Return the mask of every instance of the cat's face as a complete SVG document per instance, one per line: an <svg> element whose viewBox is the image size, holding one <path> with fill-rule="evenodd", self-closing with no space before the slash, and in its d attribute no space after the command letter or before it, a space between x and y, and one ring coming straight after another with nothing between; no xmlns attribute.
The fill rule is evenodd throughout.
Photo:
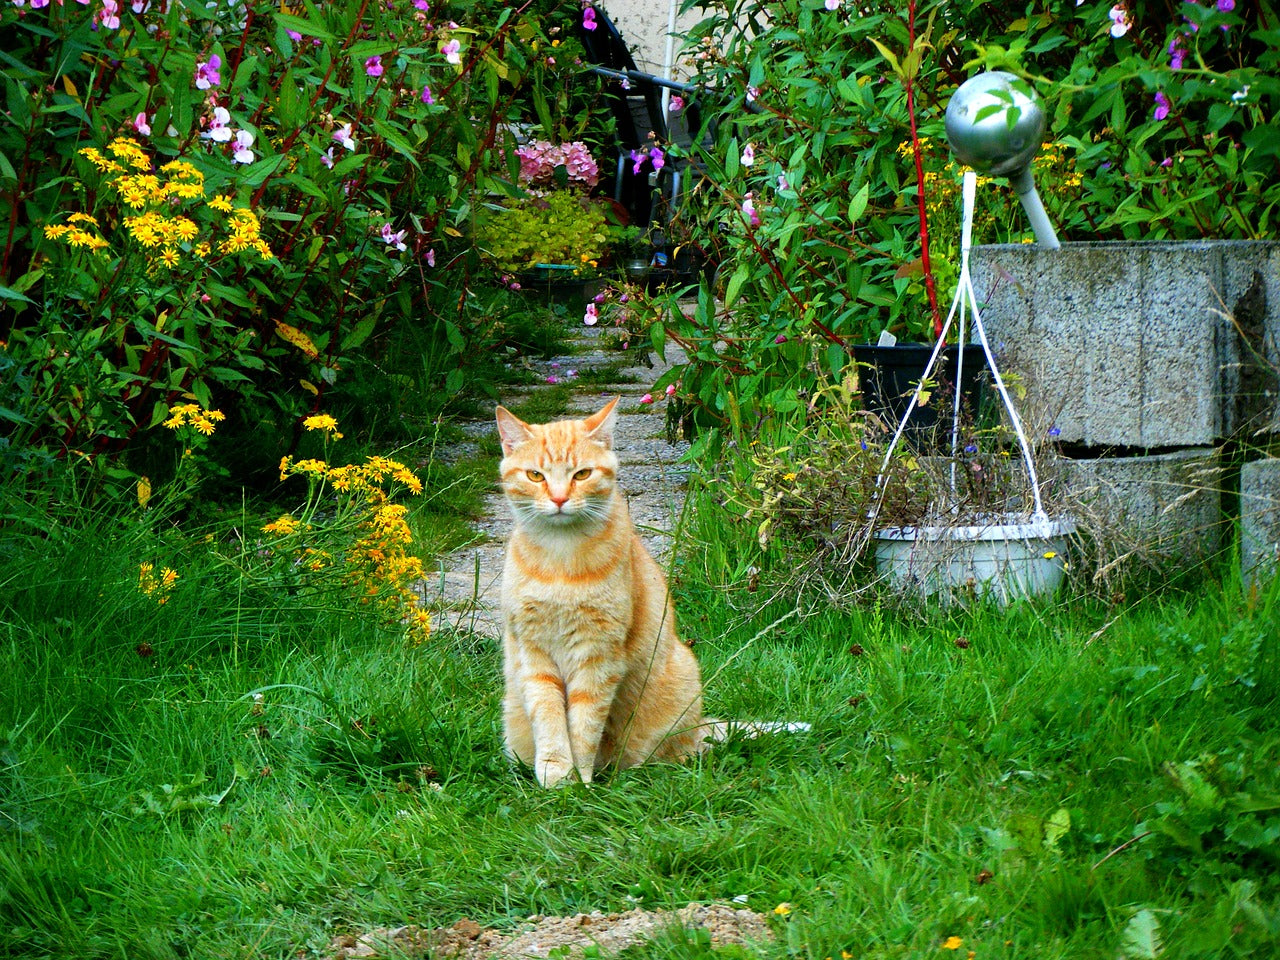
<svg viewBox="0 0 1280 960"><path fill-rule="evenodd" d="M583 420L566 420L543 425L526 424L502 407L497 407L497 421L504 454L500 467L501 484L518 523L525 528L566 529L598 523L609 517L616 483L618 460L612 449L615 399L594 415Z"/></svg>

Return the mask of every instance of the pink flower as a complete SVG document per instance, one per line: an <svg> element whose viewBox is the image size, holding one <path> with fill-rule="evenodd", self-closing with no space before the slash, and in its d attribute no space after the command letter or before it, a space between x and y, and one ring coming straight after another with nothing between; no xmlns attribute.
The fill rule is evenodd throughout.
<svg viewBox="0 0 1280 960"><path fill-rule="evenodd" d="M376 78L382 76L384 72L384 68L382 64L380 55L375 55L366 59L365 64L365 71L368 76Z"/></svg>
<svg viewBox="0 0 1280 960"><path fill-rule="evenodd" d="M784 343L788 342L788 338L783 334L778 334L775 338L775 344L780 345Z"/></svg>
<svg viewBox="0 0 1280 960"><path fill-rule="evenodd" d="M47 7L49 4L50 0L31 0L31 9L41 9ZM23 5L17 0L15 0L15 5L19 6Z"/></svg>
<svg viewBox="0 0 1280 960"><path fill-rule="evenodd" d="M220 82L220 68L222 64L221 58L216 54L211 54L208 61L202 62L197 62L195 77L195 87L203 90L218 86Z"/></svg>
<svg viewBox="0 0 1280 960"><path fill-rule="evenodd" d="M421 95L422 102L427 105L433 105L435 100L429 85L424 84L424 85Z"/></svg>
<svg viewBox="0 0 1280 960"><path fill-rule="evenodd" d="M301 41L302 37L301 33L298 32L291 29L286 29L286 33L290 40L294 42Z"/></svg>
<svg viewBox="0 0 1280 960"><path fill-rule="evenodd" d="M216 142L223 143L230 141L232 137L232 132L229 126L231 118L226 108L220 106L214 108L213 113L208 123L207 132L203 135Z"/></svg>
<svg viewBox="0 0 1280 960"><path fill-rule="evenodd" d="M1109 16L1112 21L1110 32L1114 38L1119 38L1124 36L1132 26L1132 21L1130 20L1128 12L1123 5L1118 3L1109 10Z"/></svg>
<svg viewBox="0 0 1280 960"><path fill-rule="evenodd" d="M780 174L777 179L777 187L779 191L786 191L791 189L791 185L784 174Z"/></svg>
<svg viewBox="0 0 1280 960"><path fill-rule="evenodd" d="M456 39L450 39L441 46L441 51L444 55L447 62L457 65L461 63L460 51L461 47L460 41Z"/></svg>
<svg viewBox="0 0 1280 960"><path fill-rule="evenodd" d="M669 112L674 114L679 112L684 108L685 103L682 97L678 95L674 95L670 97L668 105Z"/></svg>
<svg viewBox="0 0 1280 960"><path fill-rule="evenodd" d="M1171 108L1170 102L1164 93L1161 91L1155 94L1154 99L1156 104L1153 116L1155 120L1161 121L1167 118Z"/></svg>
<svg viewBox="0 0 1280 960"><path fill-rule="evenodd" d="M755 158L753 144L749 143L742 150L740 161L743 166L751 166L754 162Z"/></svg>
<svg viewBox="0 0 1280 960"><path fill-rule="evenodd" d="M251 163L255 160L255 155L251 148L254 141L254 135L247 130L238 130L235 136L235 149L233 155L234 162L244 164Z"/></svg>
<svg viewBox="0 0 1280 960"><path fill-rule="evenodd" d="M673 383L667 386L665 391L666 397L670 398L675 394L676 390L676 385Z"/></svg>
<svg viewBox="0 0 1280 960"><path fill-rule="evenodd" d="M434 248L429 248L424 256L426 262L428 266L434 268L436 265L436 257Z"/></svg>
<svg viewBox="0 0 1280 960"><path fill-rule="evenodd" d="M404 241L407 234L407 230L402 230L397 232L393 231L393 225L389 222L383 224L380 233L384 242L400 251L408 249Z"/></svg>
<svg viewBox="0 0 1280 960"><path fill-rule="evenodd" d="M825 0L825 8L829 11L835 11L841 6L841 0Z"/></svg>
<svg viewBox="0 0 1280 960"><path fill-rule="evenodd" d="M429 12L430 6L427 0L413 0L413 6L417 9L423 12Z"/></svg>
<svg viewBox="0 0 1280 960"><path fill-rule="evenodd" d="M754 206L753 196L753 192L748 192L745 196L741 207L742 213L748 217L750 226L755 227L759 226L761 222L760 218Z"/></svg>
<svg viewBox="0 0 1280 960"><path fill-rule="evenodd" d="M760 92L759 88L754 86L748 86L746 93L746 101L750 103L759 98Z"/></svg>
<svg viewBox="0 0 1280 960"><path fill-rule="evenodd" d="M335 162L333 154L334 147L329 147L327 151L321 156L321 161L327 168L332 169Z"/></svg>
<svg viewBox="0 0 1280 960"><path fill-rule="evenodd" d="M640 404L652 404L654 400L651 394L647 393L640 399Z"/></svg>
<svg viewBox="0 0 1280 960"><path fill-rule="evenodd" d="M120 25L119 12L119 6L116 0L103 0L103 9L100 16L102 26L108 29L118 29Z"/></svg>
<svg viewBox="0 0 1280 960"><path fill-rule="evenodd" d="M147 119L145 111L137 114L133 120L133 126L138 133L144 136L150 136L152 131ZM33 5L37 1L33 0Z"/></svg>
<svg viewBox="0 0 1280 960"><path fill-rule="evenodd" d="M356 149L357 143L353 135L352 128L352 124L349 122L344 124L335 130L332 135L332 139L347 149L353 151Z"/></svg>
<svg viewBox="0 0 1280 960"><path fill-rule="evenodd" d="M545 378L545 382L553 385L559 383L559 378L555 375L549 375Z"/></svg>
<svg viewBox="0 0 1280 960"><path fill-rule="evenodd" d="M585 325L594 326L598 322L599 316L596 304L593 302L587 304L583 321Z"/></svg>
<svg viewBox="0 0 1280 960"><path fill-rule="evenodd" d="M587 6L583 12L583 19L582 24L584 29L590 31L597 29L596 14L593 7Z"/></svg>

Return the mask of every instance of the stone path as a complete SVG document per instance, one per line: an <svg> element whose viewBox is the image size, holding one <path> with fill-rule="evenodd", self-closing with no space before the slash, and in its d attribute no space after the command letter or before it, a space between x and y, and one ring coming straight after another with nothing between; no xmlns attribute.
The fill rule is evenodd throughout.
<svg viewBox="0 0 1280 960"><path fill-rule="evenodd" d="M679 349L668 345L666 362L651 353L652 367L641 364L620 369L617 383L583 382L581 372L614 366L624 357L635 361L636 353L623 354L601 348L601 329L582 326L577 333L574 354L531 363L541 380L576 368L580 376L571 382L578 385L565 416L584 416L599 409L613 395L622 395L615 433L616 448L621 462L619 477L635 523L652 554L662 563L670 554L670 534L682 508L689 466L678 462L689 446L685 442L670 444L665 438L665 402L660 396L651 406L639 402L670 363L684 361ZM494 460L494 489L486 498L484 515L476 525L478 542L444 557L433 575L423 583L423 600L432 610L436 625L496 637L501 635L498 607L504 544L511 527L510 515L496 485L497 464ZM472 437L497 436L493 420L463 425L466 433ZM546 385L542 383L512 390L500 400L509 405Z"/></svg>

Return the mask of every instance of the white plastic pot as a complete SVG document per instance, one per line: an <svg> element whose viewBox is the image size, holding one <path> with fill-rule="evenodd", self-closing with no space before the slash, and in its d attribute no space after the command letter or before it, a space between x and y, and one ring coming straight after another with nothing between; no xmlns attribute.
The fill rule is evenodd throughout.
<svg viewBox="0 0 1280 960"><path fill-rule="evenodd" d="M1072 520L1031 520L995 517L968 525L882 528L874 533L876 567L897 589L947 600L953 595L990 596L1003 605L1018 598L1053 593L1062 583L1066 562L1066 538L1076 528Z"/></svg>

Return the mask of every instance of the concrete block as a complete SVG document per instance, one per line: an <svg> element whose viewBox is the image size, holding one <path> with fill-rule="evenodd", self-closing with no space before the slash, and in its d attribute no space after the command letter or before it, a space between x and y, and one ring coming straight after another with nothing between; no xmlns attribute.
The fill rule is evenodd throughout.
<svg viewBox="0 0 1280 960"><path fill-rule="evenodd" d="M1247 583L1264 581L1275 574L1280 565L1280 459L1267 459L1247 463L1241 468L1240 489L1240 503L1241 569Z"/></svg>
<svg viewBox="0 0 1280 960"><path fill-rule="evenodd" d="M1280 397L1276 388L1280 357L1280 242L1272 241L1068 242L1055 252L1032 245L975 246L970 265L986 331L1010 370L1026 374L1034 407L1054 411L1063 443L1148 448L1210 444L1237 431L1280 430ZM1227 316L1238 314L1239 328Z"/></svg>
<svg viewBox="0 0 1280 960"><path fill-rule="evenodd" d="M1210 556L1222 548L1225 529L1222 513L1221 471L1214 449L1195 448L1168 454L1076 460L1064 459L1057 462L1057 479L1068 512L1075 513L1083 530L1115 531L1156 555L1196 560Z"/></svg>

